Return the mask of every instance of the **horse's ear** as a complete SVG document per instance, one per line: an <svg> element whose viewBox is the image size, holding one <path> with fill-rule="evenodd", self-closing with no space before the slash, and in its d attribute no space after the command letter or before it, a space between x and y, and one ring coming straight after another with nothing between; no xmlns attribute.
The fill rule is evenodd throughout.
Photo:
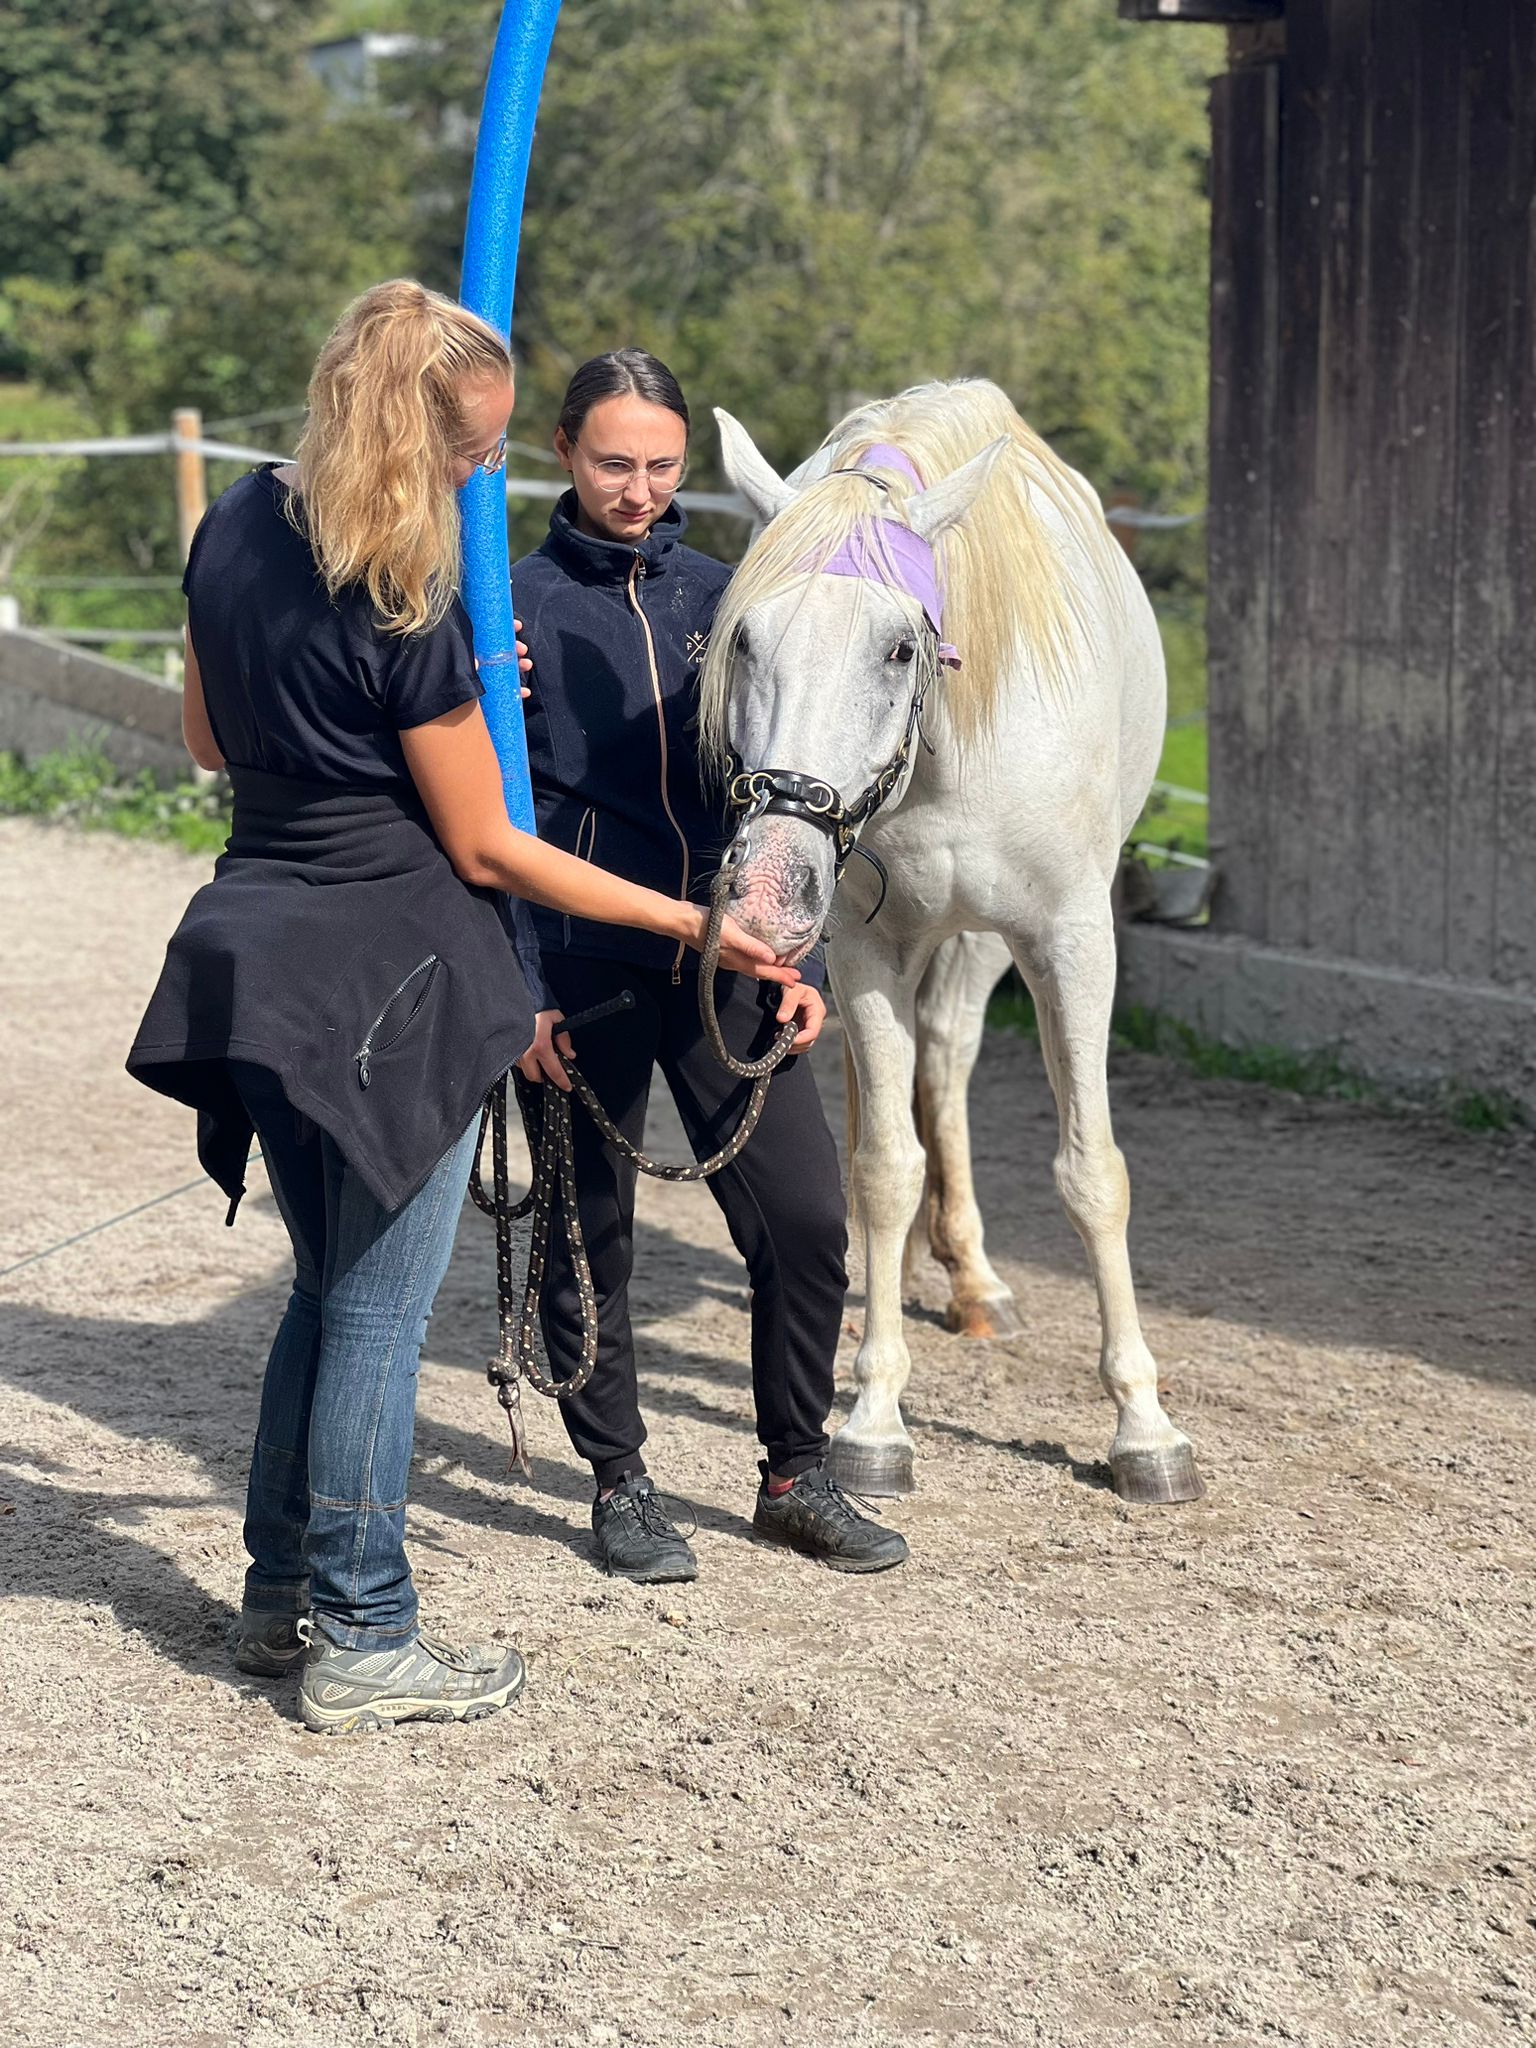
<svg viewBox="0 0 1536 2048"><path fill-rule="evenodd" d="M766 524L793 499L797 492L780 477L759 451L746 429L726 411L716 407L714 413L720 435L723 463L728 480L746 500L761 522Z"/></svg>
<svg viewBox="0 0 1536 2048"><path fill-rule="evenodd" d="M931 543L950 527L965 518L990 478L996 465L1010 445L1009 437L999 438L956 470L909 500L905 508L907 520L913 530Z"/></svg>

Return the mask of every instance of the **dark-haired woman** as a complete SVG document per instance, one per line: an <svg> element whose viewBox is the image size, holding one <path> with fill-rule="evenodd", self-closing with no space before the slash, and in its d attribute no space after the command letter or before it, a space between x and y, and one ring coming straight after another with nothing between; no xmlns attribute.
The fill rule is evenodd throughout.
<svg viewBox="0 0 1536 2048"><path fill-rule="evenodd" d="M534 1038L534 1006L512 945L507 891L569 913L639 926L665 944L701 942L704 916L675 886L665 897L544 846L508 825L458 582L457 485L501 465L514 388L506 344L482 321L409 279L376 286L348 310L317 360L296 466L270 466L233 485L208 512L191 549L184 734L197 762L229 770L235 810L228 848L181 922L128 1063L137 1078L199 1110L199 1156L236 1208L254 1131L295 1256L295 1283L268 1360L247 1499L248 1570L235 1654L243 1672L275 1678L301 1661L300 1711L309 1728L340 1733L414 1719L469 1720L497 1710L522 1688L522 1661L504 1646L457 1651L421 1631L403 1536L418 1356L459 1218L480 1098ZM783 981L767 947L731 932L736 966Z"/></svg>
<svg viewBox="0 0 1536 2048"><path fill-rule="evenodd" d="M723 792L705 784L697 749L697 680L727 566L682 545L686 517L673 500L685 467L691 420L681 389L663 363L635 348L589 360L570 380L553 445L573 484L556 506L545 544L513 569L513 595L533 665L527 727L539 833L552 844L648 886L705 901L724 846ZM765 1451L753 1522L763 1535L849 1571L879 1571L906 1558L904 1539L857 1512L822 1468L845 1283L845 1210L835 1151L808 1063L792 1058L774 1076L762 1121L742 1156L708 1183L750 1274L752 1373L758 1432ZM540 1012L535 1052L543 1066L560 1017L631 989L639 1007L621 1023L589 1031L582 1045L582 1068L626 1136L640 1142L653 1067L660 1067L698 1157L715 1150L740 1119L747 1089L717 1064L700 1029L696 970L685 949L597 918L534 912L550 1006ZM598 1366L583 1393L560 1404L573 1444L595 1471L594 1537L605 1570L644 1583L693 1579L697 1560L647 1476L628 1297L637 1175L580 1114L576 1119L578 1202L598 1300ZM802 984L762 995L748 978L726 974L716 984L721 1026L738 1057L763 1052L780 1021L798 1015L797 1050L808 1050L820 1030L825 1008L812 969ZM543 1332L557 1373L569 1378L580 1359L580 1297L563 1246L551 1262L543 1302Z"/></svg>

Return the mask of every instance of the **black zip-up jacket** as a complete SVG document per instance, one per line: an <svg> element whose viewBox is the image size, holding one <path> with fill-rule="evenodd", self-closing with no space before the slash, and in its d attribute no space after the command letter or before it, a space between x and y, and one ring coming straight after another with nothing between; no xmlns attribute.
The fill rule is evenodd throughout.
<svg viewBox="0 0 1536 2048"><path fill-rule="evenodd" d="M719 599L732 573L728 566L681 544L687 515L673 504L638 545L595 538L578 529L576 493L568 491L555 506L546 542L512 569L513 604L533 663L525 711L532 788L538 833L550 843L645 887L705 903L728 836L724 790L701 768L698 741L699 677ZM698 954L652 933L575 918L534 905L533 920L542 950L627 960L681 974L696 969ZM805 980L821 985L820 953L801 965Z"/></svg>
<svg viewBox="0 0 1536 2048"><path fill-rule="evenodd" d="M525 721L538 834L555 846L665 894L704 902L724 844L722 790L705 788L698 752L698 678L713 617L730 568L681 544L686 515L672 506L638 545L593 538L578 529L574 491L557 503L546 542L512 569L514 607L533 662ZM685 969L693 957L658 935L584 920L534 907L535 926L542 948Z"/></svg>

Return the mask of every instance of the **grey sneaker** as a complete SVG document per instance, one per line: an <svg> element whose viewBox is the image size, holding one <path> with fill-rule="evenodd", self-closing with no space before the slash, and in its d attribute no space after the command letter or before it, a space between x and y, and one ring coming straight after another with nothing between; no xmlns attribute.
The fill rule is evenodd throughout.
<svg viewBox="0 0 1536 2048"><path fill-rule="evenodd" d="M649 1476L625 1474L607 1500L597 1500L592 1511L593 1529L601 1565L607 1573L641 1584L680 1583L696 1579L698 1562L688 1542L671 1520Z"/></svg>
<svg viewBox="0 0 1536 2048"><path fill-rule="evenodd" d="M768 1465L760 1463L762 1478L753 1519L754 1528L768 1539L818 1559L837 1571L873 1573L902 1564L909 1555L906 1541L897 1531L881 1527L870 1516L878 1513L866 1500L858 1503L870 1513L862 1514L821 1465L805 1471L780 1495L768 1493Z"/></svg>
<svg viewBox="0 0 1536 2048"><path fill-rule="evenodd" d="M458 1651L424 1634L398 1648L353 1650L337 1646L307 1620L300 1627L308 1651L300 1685L300 1712L305 1726L313 1732L336 1734L371 1732L413 1719L439 1723L479 1720L500 1710L521 1694L527 1672L519 1653L486 1644Z"/></svg>
<svg viewBox="0 0 1536 2048"><path fill-rule="evenodd" d="M258 1678L279 1679L294 1671L305 1653L305 1644L297 1628L302 1616L289 1612L265 1612L242 1607L234 1641L234 1661L238 1671Z"/></svg>

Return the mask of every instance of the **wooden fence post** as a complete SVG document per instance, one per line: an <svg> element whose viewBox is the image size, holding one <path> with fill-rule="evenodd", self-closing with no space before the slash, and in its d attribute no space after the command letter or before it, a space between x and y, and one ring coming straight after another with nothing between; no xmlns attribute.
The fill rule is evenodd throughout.
<svg viewBox="0 0 1536 2048"><path fill-rule="evenodd" d="M1120 487L1111 490L1105 502L1106 513L1122 510L1140 510L1140 496L1135 490ZM1111 531L1129 559L1135 562L1139 530L1134 524L1111 522Z"/></svg>
<svg viewBox="0 0 1536 2048"><path fill-rule="evenodd" d="M181 408L172 413L173 439L179 444L175 451L175 484L181 556L184 564L188 558L192 541L207 507L206 461L196 446L202 439L202 417L199 408Z"/></svg>

